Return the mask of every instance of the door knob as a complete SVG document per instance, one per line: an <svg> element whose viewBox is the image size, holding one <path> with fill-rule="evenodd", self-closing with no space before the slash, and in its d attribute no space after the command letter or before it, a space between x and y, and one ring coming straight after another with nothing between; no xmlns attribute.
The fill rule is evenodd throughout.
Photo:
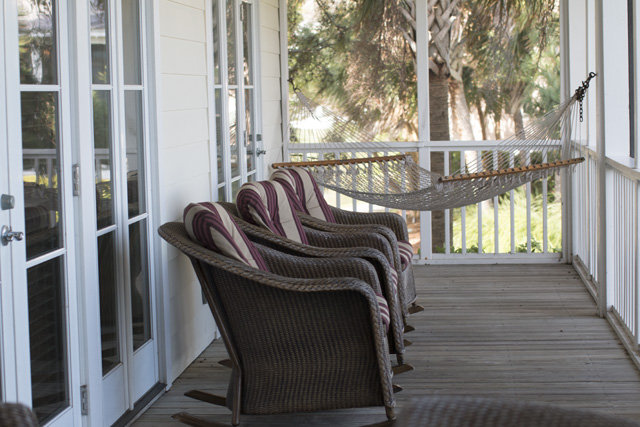
<svg viewBox="0 0 640 427"><path fill-rule="evenodd" d="M5 246L9 243L15 239L19 241L23 240L24 236L24 232L16 232L12 231L10 227L4 224L0 230L0 237L2 245Z"/></svg>

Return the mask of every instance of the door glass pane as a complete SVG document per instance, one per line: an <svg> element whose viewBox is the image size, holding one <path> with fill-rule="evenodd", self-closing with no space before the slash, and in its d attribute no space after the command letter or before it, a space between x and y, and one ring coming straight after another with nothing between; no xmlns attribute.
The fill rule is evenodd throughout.
<svg viewBox="0 0 640 427"><path fill-rule="evenodd" d="M255 161L256 137L253 122L253 89L245 89L245 130L247 139L245 142L246 145L247 171L253 170L255 166Z"/></svg>
<svg viewBox="0 0 640 427"><path fill-rule="evenodd" d="M64 278L63 257L58 257L27 270L31 369L32 391L32 404L39 421L42 425L63 409L69 406L69 389L67 381L68 365L67 359L65 326L66 322L65 309Z"/></svg>
<svg viewBox="0 0 640 427"><path fill-rule="evenodd" d="M214 80L214 84L218 85L221 84L220 67L221 58L220 57L220 29L221 27L220 16L218 12L219 2L216 0L212 0L213 20L213 51Z"/></svg>
<svg viewBox="0 0 640 427"><path fill-rule="evenodd" d="M120 353L120 347L118 337L118 324L117 317L118 313L117 294L117 273L115 235L115 231L98 237L99 288L100 298L100 317L102 352L102 372L104 376L121 362Z"/></svg>
<svg viewBox="0 0 640 427"><path fill-rule="evenodd" d="M147 253L147 236L146 219L129 225L130 258L131 297L132 315L133 351L135 351L151 338L150 317L149 290L148 260Z"/></svg>
<svg viewBox="0 0 640 427"><path fill-rule="evenodd" d="M236 48L235 25L235 0L227 0L226 7L227 23L227 55L228 77L228 81L231 86L236 84Z"/></svg>
<svg viewBox="0 0 640 427"><path fill-rule="evenodd" d="M90 29L91 45L92 77L93 84L106 84L110 82L109 51L109 39L108 2L103 0L90 0L90 15L91 25Z"/></svg>
<svg viewBox="0 0 640 427"><path fill-rule="evenodd" d="M217 163L218 183L223 183L225 179L224 174L224 170L223 147L224 141L222 131L222 116L223 112L222 105L222 89L215 89L215 97L216 137Z"/></svg>
<svg viewBox="0 0 640 427"><path fill-rule="evenodd" d="M111 106L110 91L93 91L93 111L94 145L96 192L97 226L98 230L108 226L114 224L114 204L112 190L112 183L113 167L111 143L112 136L111 125Z"/></svg>
<svg viewBox="0 0 640 427"><path fill-rule="evenodd" d="M55 0L18 0L19 49L20 53L20 83L25 84L57 84L57 46L56 33Z"/></svg>
<svg viewBox="0 0 640 427"><path fill-rule="evenodd" d="M57 92L22 92L21 97L22 127L23 159L23 179L25 203L25 224L27 255L27 259L31 259L55 249L62 247L61 216L61 196L59 192L58 172L59 162L58 125L58 111Z"/></svg>
<svg viewBox="0 0 640 427"><path fill-rule="evenodd" d="M252 29L252 5L248 3L243 2L241 6L241 13L243 14L242 25L243 47L243 67L244 81L246 85L253 85L253 78L252 76L253 72L252 53L253 49L251 27Z"/></svg>
<svg viewBox="0 0 640 427"><path fill-rule="evenodd" d="M227 92L229 93L228 100L229 122L230 151L231 161L231 174L233 178L240 174L239 163L239 145L237 139L237 107L236 96L237 90L232 89Z"/></svg>
<svg viewBox="0 0 640 427"><path fill-rule="evenodd" d="M139 0L122 0L122 17L123 39L123 55L124 77L124 83L128 85L141 85L141 56L140 15L140 7Z"/></svg>
<svg viewBox="0 0 640 427"><path fill-rule="evenodd" d="M126 145L127 173L127 185L128 211L129 219L146 211L145 200L145 173L144 160L145 156L144 149L142 98L142 91L125 91L125 123Z"/></svg>

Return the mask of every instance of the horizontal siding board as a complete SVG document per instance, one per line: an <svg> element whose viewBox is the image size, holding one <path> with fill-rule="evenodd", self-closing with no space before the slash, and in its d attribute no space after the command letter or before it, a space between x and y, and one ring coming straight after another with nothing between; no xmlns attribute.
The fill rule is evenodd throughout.
<svg viewBox="0 0 640 427"><path fill-rule="evenodd" d="M161 210L161 222L181 220L184 208L191 202L198 202L210 200L210 175L206 174L194 178L190 180L166 186L163 191L164 195Z"/></svg>
<svg viewBox="0 0 640 427"><path fill-rule="evenodd" d="M262 4L260 8L260 22L263 27L273 29L271 30L279 31L280 27L279 18L279 10L278 8L268 4Z"/></svg>
<svg viewBox="0 0 640 427"><path fill-rule="evenodd" d="M164 136L165 149L169 149L180 145L193 143L194 142L208 140L209 136L208 117L208 109L194 109L192 110L166 111L162 113L163 120L162 124Z"/></svg>
<svg viewBox="0 0 640 427"><path fill-rule="evenodd" d="M205 42L206 38L205 24L206 20L204 11L200 10L170 1L165 0L160 3L160 35L162 36L194 41Z"/></svg>
<svg viewBox="0 0 640 427"><path fill-rule="evenodd" d="M177 183L190 180L200 176L208 175L209 171L209 154L208 141L203 141L186 145L182 145L165 151L164 177L168 182Z"/></svg>
<svg viewBox="0 0 640 427"><path fill-rule="evenodd" d="M161 68L162 74L202 75L206 77L207 71L206 43L167 37L161 37L162 61Z"/></svg>
<svg viewBox="0 0 640 427"><path fill-rule="evenodd" d="M172 2L180 4L194 8L201 10L205 10L205 0L171 0Z"/></svg>
<svg viewBox="0 0 640 427"><path fill-rule="evenodd" d="M260 29L260 42L262 51L276 54L280 54L280 48L279 31L274 30L263 26Z"/></svg>
<svg viewBox="0 0 640 427"><path fill-rule="evenodd" d="M281 104L280 100L275 101L263 102L263 122L264 126L273 125L278 125L282 123Z"/></svg>
<svg viewBox="0 0 640 427"><path fill-rule="evenodd" d="M162 80L163 90L163 111L186 110L208 108L207 79L205 76L184 76L169 74L171 75L164 75Z"/></svg>
<svg viewBox="0 0 640 427"><path fill-rule="evenodd" d="M261 67L262 75L263 79L270 77L279 79L281 77L280 60L280 55L278 54L267 52L263 52L261 56Z"/></svg>
<svg viewBox="0 0 640 427"><path fill-rule="evenodd" d="M273 101L281 101L280 79L275 77L264 77L263 75L262 83L263 81L262 94L263 103Z"/></svg>

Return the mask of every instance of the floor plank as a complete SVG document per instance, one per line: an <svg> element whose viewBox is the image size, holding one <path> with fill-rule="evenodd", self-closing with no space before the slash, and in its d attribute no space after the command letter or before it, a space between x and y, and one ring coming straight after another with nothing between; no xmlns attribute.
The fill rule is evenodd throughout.
<svg viewBox="0 0 640 427"><path fill-rule="evenodd" d="M547 265L415 266L415 273L420 303L426 310L412 315L409 322L417 329L406 336L414 344L407 348L406 360L416 367L414 371L395 377L394 381L405 389L396 395L399 415L412 398L428 395L468 395L552 404L573 408L590 409L640 420L640 375L606 320L597 317L596 306L572 266L560 264ZM170 418L171 414L183 411L218 422L230 423L230 411L184 397L183 392L195 388L225 395L230 371L216 362L227 357L222 343L215 340L174 383L172 389L155 402L133 425L137 427L181 425ZM385 419L383 408L360 408L347 410L272 416L241 416L242 426L352 426L379 422Z"/></svg>

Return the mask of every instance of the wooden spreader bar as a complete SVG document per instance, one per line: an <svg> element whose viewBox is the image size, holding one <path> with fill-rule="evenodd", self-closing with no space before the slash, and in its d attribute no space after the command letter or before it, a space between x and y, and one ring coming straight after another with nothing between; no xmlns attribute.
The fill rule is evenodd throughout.
<svg viewBox="0 0 640 427"><path fill-rule="evenodd" d="M345 164L353 164L375 162L381 162L404 159L407 156L403 154L404 155L382 156L378 157L358 158L338 160L323 160L315 161L293 162L273 163L272 166L274 169L286 167L296 167L319 166L329 166Z"/></svg>
<svg viewBox="0 0 640 427"><path fill-rule="evenodd" d="M583 157L564 160L562 160L551 162L520 167L509 168L475 173L461 174L439 177L439 182L443 183L477 179L516 174L531 171L539 171L541 170L567 166L575 164L581 163L586 159Z"/></svg>

